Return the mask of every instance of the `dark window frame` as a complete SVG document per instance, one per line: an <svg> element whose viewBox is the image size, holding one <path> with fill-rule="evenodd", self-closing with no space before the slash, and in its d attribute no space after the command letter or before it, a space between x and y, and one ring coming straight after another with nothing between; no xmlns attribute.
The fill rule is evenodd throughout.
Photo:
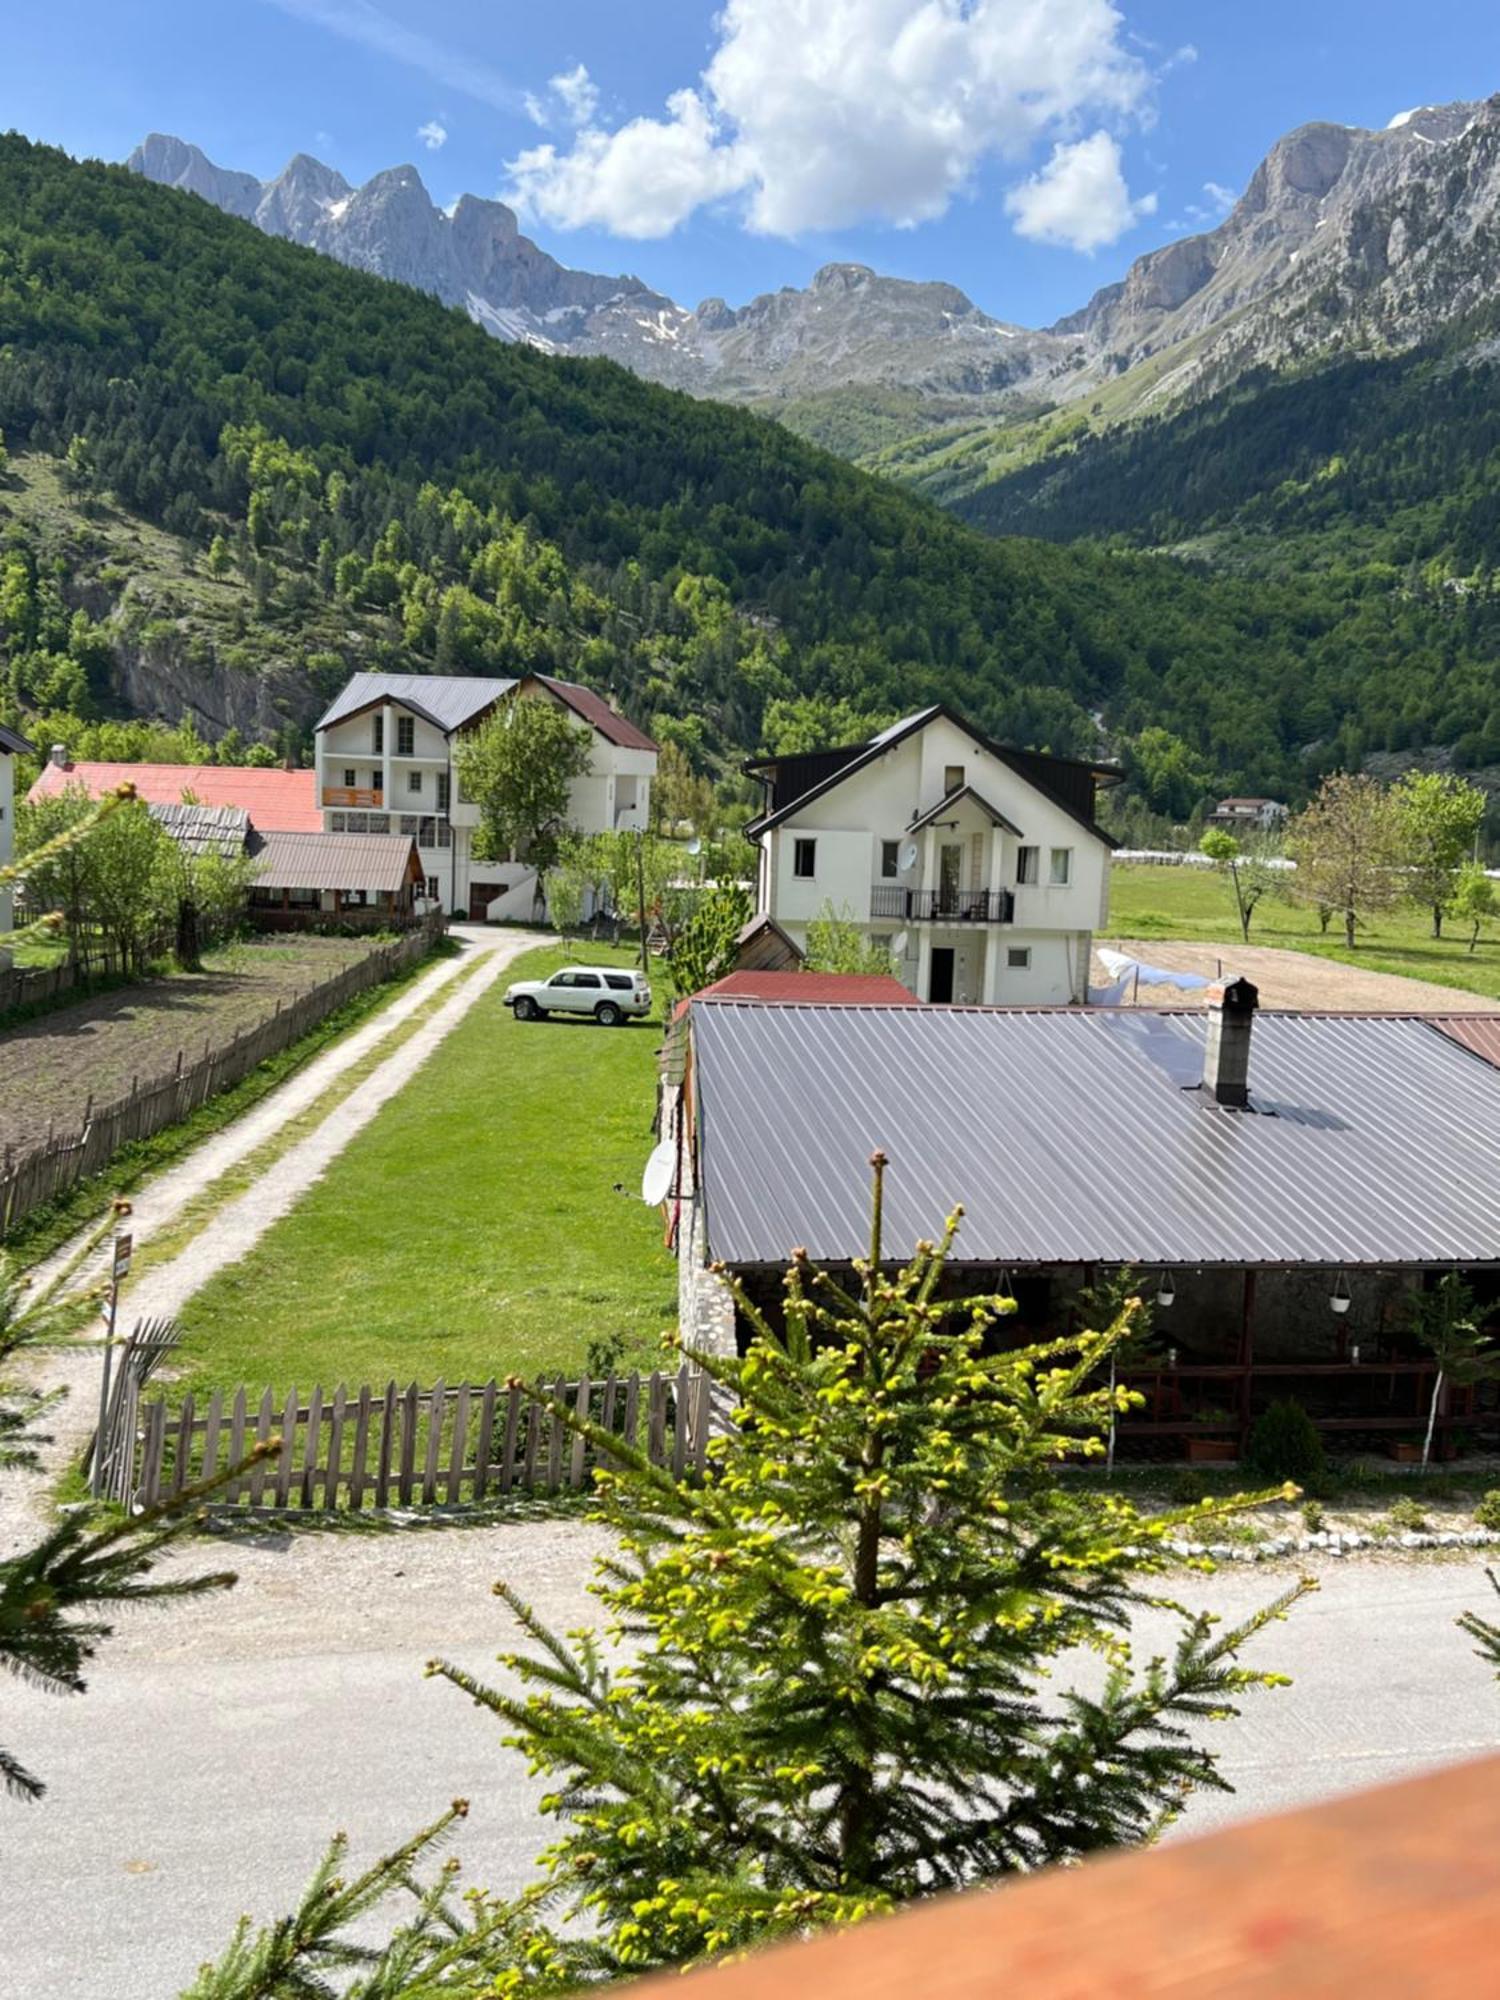
<svg viewBox="0 0 1500 2000"><path fill-rule="evenodd" d="M813 837L794 837L793 844L792 870L793 878L799 880L813 880L816 876L816 860L817 840Z"/></svg>

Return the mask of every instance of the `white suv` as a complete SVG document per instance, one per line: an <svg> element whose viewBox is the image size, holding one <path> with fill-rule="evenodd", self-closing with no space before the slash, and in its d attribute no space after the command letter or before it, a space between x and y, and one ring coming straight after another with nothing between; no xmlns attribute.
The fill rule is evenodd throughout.
<svg viewBox="0 0 1500 2000"><path fill-rule="evenodd" d="M528 981L510 985L504 996L504 1004L511 1007L517 1020L541 1020L553 1012L592 1016L602 1026L615 1026L650 1013L651 990L644 973L604 967L568 967L557 972L545 981Z"/></svg>

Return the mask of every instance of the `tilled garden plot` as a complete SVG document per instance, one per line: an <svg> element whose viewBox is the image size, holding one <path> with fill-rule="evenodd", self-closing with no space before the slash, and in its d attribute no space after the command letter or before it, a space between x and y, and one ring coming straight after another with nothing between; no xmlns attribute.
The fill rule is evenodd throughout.
<svg viewBox="0 0 1500 2000"><path fill-rule="evenodd" d="M332 977L371 950L369 939L311 937L248 942L208 956L204 971L139 982L54 1011L0 1035L0 1147L13 1146L18 1153L46 1139L51 1124L60 1132L80 1124L90 1099L99 1105L129 1094L134 1079L142 1083L172 1072L180 1052L185 1066L203 1055L206 1043L222 1044L298 995Z"/></svg>

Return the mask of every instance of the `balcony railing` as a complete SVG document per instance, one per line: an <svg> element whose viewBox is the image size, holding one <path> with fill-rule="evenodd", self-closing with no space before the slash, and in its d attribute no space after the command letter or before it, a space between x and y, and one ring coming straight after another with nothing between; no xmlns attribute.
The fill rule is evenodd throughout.
<svg viewBox="0 0 1500 2000"><path fill-rule="evenodd" d="M1010 890L948 892L944 890L918 890L885 883L871 886L871 919L960 924L975 923L1011 924L1014 920L1014 896Z"/></svg>
<svg viewBox="0 0 1500 2000"><path fill-rule="evenodd" d="M383 804L383 792L378 788L367 788L324 785L322 796L322 805L327 808L380 808Z"/></svg>

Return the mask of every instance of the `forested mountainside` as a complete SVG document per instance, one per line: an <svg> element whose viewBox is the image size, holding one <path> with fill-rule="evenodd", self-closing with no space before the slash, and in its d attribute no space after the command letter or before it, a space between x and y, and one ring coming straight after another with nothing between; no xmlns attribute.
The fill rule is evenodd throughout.
<svg viewBox="0 0 1500 2000"><path fill-rule="evenodd" d="M987 537L745 412L652 387L606 362L564 360L496 342L437 301L273 239L187 195L11 137L0 141L0 427L23 469L51 458L68 505L19 504L47 483L28 471L13 501L0 485L9 582L0 610L2 675L23 724L37 708L156 704L170 721L196 675L213 691L200 722L274 734L260 694L287 725L304 727L338 677L361 664L504 672L533 663L580 675L714 769L771 736L838 731L942 697L1014 741L1078 753L1133 750L1148 729L1142 789L1230 786L1293 792L1364 737L1363 704L1370 677L1400 655L1411 701L1438 710L1479 670L1449 600L1357 602L1291 581L1202 577L1157 556ZM162 537L144 632L129 551L135 523ZM225 634L182 598L206 575L240 596ZM121 672L120 621L134 619L136 674ZM165 666L160 697L139 664Z"/></svg>

